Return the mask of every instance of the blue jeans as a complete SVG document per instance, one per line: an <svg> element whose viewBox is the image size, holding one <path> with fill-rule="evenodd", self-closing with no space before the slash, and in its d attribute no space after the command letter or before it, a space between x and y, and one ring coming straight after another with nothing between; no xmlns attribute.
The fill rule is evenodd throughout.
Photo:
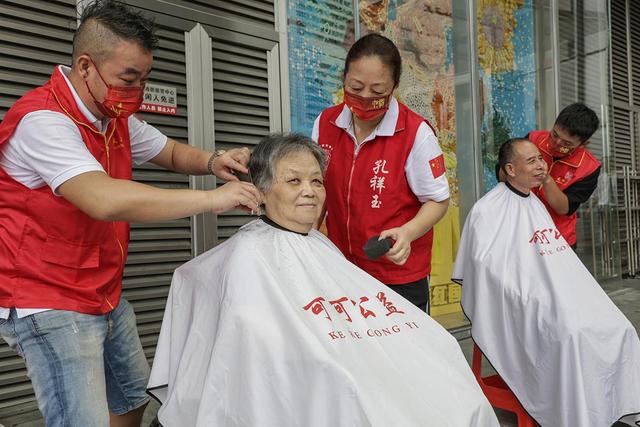
<svg viewBox="0 0 640 427"><path fill-rule="evenodd" d="M52 310L34 314L20 319L16 315L16 311L12 309L9 319L0 321L0 334L10 346L18 351L25 361L38 403L47 427L109 427L109 411L120 416L147 403L148 397L145 392L149 375L149 367L138 336L133 309L125 299L121 299L117 307L107 315L90 315L70 311Z"/></svg>

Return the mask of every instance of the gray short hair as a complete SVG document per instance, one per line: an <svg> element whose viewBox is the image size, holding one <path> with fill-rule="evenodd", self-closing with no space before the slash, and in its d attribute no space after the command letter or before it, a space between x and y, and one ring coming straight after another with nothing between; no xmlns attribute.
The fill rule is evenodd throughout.
<svg viewBox="0 0 640 427"><path fill-rule="evenodd" d="M327 157L323 149L311 139L301 134L291 133L293 134L273 134L263 138L252 152L249 164L249 168L254 185L261 191L266 193L271 189L276 172L276 166L278 161L290 154L304 152L312 154L318 162L321 170L324 176L327 161Z"/></svg>

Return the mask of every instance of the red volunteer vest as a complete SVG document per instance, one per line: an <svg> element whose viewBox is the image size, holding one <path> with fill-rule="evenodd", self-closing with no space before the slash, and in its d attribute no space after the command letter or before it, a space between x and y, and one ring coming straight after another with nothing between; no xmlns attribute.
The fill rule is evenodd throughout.
<svg viewBox="0 0 640 427"><path fill-rule="evenodd" d="M319 125L319 143L329 155L329 163L325 177L327 218L326 223L329 237L349 260L382 282L388 284L403 284L421 279L430 274L431 266L432 230L411 244L411 253L406 263L402 266L394 264L385 257L381 257L374 261L369 261L362 248L370 237L380 234L383 230L400 226L414 218L422 204L412 192L407 181L404 168L414 143L419 125L426 120L399 103L399 115L394 136L377 136L374 140L364 143L356 157L354 151L354 142L347 133L336 125L335 121L343 110L344 103L327 109L322 113Z"/></svg>
<svg viewBox="0 0 640 427"><path fill-rule="evenodd" d="M583 179L594 172L600 167L600 163L584 146L580 146L567 156L554 161L550 145L552 142L551 133L548 131L534 131L529 133L528 139L536 144L549 168L549 172L560 189L564 190L573 184ZM576 229L577 217L576 213L569 215L563 215L557 214L551 206L547 202L543 187L531 189L541 200L545 205L559 231L570 245L575 245L577 240L576 233Z"/></svg>
<svg viewBox="0 0 640 427"><path fill-rule="evenodd" d="M0 166L0 306L24 308L53 308L93 314L103 314L113 309L118 303L121 293L122 275L127 253L130 226L123 222L105 222L92 219L63 198L54 195L47 185L31 190L13 179ZM63 113L75 122L88 149L112 178L131 179L131 154L127 119L113 119L103 136L80 111L58 67L56 67L48 83L29 92L16 102L6 114L0 126L0 151L13 134L21 119L32 111L47 110Z"/></svg>

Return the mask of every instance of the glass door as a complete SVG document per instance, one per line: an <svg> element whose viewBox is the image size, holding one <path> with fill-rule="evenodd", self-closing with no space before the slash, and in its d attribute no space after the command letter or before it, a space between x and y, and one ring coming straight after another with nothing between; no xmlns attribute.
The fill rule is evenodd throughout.
<svg viewBox="0 0 640 427"><path fill-rule="evenodd" d="M549 128L555 115L554 100L553 58L550 1L544 0L478 0L476 11L476 37L478 46L480 114L480 145L482 161L482 192L486 193L496 185L496 167L498 150L502 143L513 137L525 137L532 130Z"/></svg>
<svg viewBox="0 0 640 427"><path fill-rule="evenodd" d="M599 114L602 126L591 139L588 148L602 163L598 186L590 200L582 205L578 212L578 255L596 278L607 278L619 275L620 269L618 226L616 215L616 190L614 168L612 159L610 129L610 114L611 96L609 75L610 63L610 32L608 3L601 0L557 0L559 80L558 102L560 109L574 102L583 102Z"/></svg>

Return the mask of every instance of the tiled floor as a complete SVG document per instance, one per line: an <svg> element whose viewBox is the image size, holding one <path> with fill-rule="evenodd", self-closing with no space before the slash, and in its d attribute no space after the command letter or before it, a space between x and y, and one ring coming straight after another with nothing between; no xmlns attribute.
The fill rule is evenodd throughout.
<svg viewBox="0 0 640 427"><path fill-rule="evenodd" d="M604 282L602 286L614 302L628 318L637 330L640 326L640 279L627 279ZM453 333L458 340L467 359L470 363L473 344L469 332L467 320L462 313L440 316L437 320ZM0 417L0 426L33 427L42 427L44 424L38 412L29 412L7 418ZM496 411L502 427L516 427L517 423L514 415L503 411ZM145 413L145 417L142 425L146 427L150 424L158 409L158 404L152 400Z"/></svg>

